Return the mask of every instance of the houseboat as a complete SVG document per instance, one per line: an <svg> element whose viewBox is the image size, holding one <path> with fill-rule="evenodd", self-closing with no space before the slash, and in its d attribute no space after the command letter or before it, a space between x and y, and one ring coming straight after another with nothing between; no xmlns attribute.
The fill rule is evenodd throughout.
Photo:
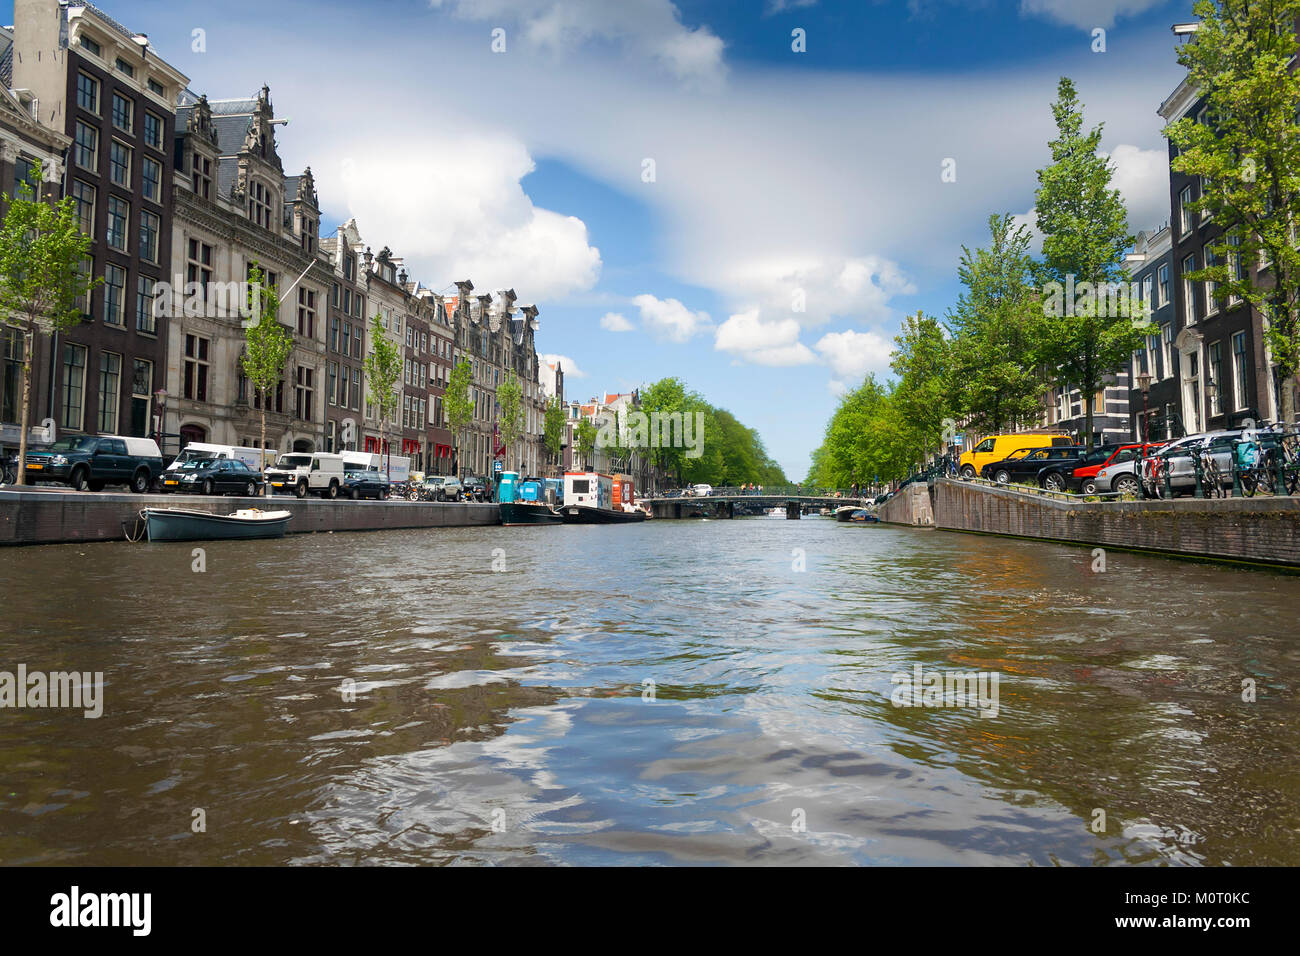
<svg viewBox="0 0 1300 956"><path fill-rule="evenodd" d="M563 523L564 517L547 502L546 483L540 479L532 478L520 479L516 472L502 472L497 491L502 524L508 526Z"/></svg>
<svg viewBox="0 0 1300 956"><path fill-rule="evenodd" d="M646 519L647 513L636 505L633 480L627 475L607 475L595 472L565 472L563 504L560 510L565 523L593 524L638 522Z"/></svg>

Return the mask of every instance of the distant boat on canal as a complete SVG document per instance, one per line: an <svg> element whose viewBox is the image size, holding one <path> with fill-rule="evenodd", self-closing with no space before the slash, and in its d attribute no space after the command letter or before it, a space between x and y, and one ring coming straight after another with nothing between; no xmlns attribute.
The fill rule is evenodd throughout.
<svg viewBox="0 0 1300 956"><path fill-rule="evenodd" d="M520 479L516 472L503 472L498 485L498 500L502 524L508 526L563 523L564 516L553 509L546 499L547 491L555 492L555 486L552 482L534 478Z"/></svg>
<svg viewBox="0 0 1300 956"><path fill-rule="evenodd" d="M636 505L634 487L631 477L624 475L606 475L595 472L565 472L563 505L560 510L565 523L594 524L631 523L647 520L647 512Z"/></svg>
<svg viewBox="0 0 1300 956"><path fill-rule="evenodd" d="M262 511L258 509L242 509L228 515L222 515L180 508L144 508L141 513L146 527L147 538L151 541L178 541L281 538L285 535L288 522L293 514L289 511Z"/></svg>

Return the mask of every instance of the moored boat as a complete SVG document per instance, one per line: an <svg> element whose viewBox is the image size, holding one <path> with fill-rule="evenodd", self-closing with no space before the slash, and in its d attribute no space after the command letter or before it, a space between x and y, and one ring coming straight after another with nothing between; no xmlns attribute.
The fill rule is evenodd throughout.
<svg viewBox="0 0 1300 956"><path fill-rule="evenodd" d="M141 513L149 541L176 541L283 538L292 515L291 511L262 511L258 509L242 509L227 515L177 508L144 508Z"/></svg>
<svg viewBox="0 0 1300 956"><path fill-rule="evenodd" d="M647 513L636 505L634 486L631 478L625 475L606 475L594 472L566 472L565 477L563 504L560 509L564 523L593 524L612 524L640 522L646 520Z"/></svg>
<svg viewBox="0 0 1300 956"><path fill-rule="evenodd" d="M525 479L521 481L516 472L503 472L498 485L498 502L502 524L508 526L563 523L564 517L552 508L545 499L547 483L539 479Z"/></svg>

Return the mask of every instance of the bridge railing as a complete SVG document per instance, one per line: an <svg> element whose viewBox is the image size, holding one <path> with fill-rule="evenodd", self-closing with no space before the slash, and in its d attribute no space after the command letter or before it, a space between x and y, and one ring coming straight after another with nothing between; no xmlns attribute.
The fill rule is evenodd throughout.
<svg viewBox="0 0 1300 956"><path fill-rule="evenodd" d="M784 485L782 486L764 486L760 489L731 486L714 486L711 497L769 497L778 498L785 497L842 498L854 501L875 496L862 489L858 489L856 495L852 488L834 488L810 487L799 485ZM660 498L665 497L664 491L643 496L650 498ZM680 497L680 489L668 489L672 497ZM705 498L697 498L682 496L689 500L708 500Z"/></svg>

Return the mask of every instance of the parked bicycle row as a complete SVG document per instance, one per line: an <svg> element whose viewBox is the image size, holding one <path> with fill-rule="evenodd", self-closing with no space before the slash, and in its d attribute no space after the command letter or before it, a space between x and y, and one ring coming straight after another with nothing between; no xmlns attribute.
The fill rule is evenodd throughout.
<svg viewBox="0 0 1300 956"><path fill-rule="evenodd" d="M1135 498L1142 497L1160 498L1188 494L1211 496L1270 494L1296 494L1300 487L1300 435L1293 426L1271 425L1198 433L1172 440L1097 446L1090 450L1071 443L1067 437L1047 433L991 436L961 457L958 474L964 478L979 477L1002 484L1027 484L1055 492Z"/></svg>

